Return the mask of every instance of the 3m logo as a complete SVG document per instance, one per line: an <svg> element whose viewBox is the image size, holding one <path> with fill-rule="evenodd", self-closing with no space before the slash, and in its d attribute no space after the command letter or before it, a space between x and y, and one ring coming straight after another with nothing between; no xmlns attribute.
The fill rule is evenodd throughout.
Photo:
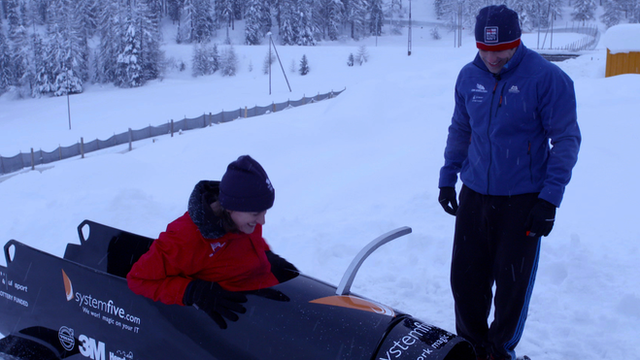
<svg viewBox="0 0 640 360"><path fill-rule="evenodd" d="M80 353L84 356L89 358L93 360L106 360L105 343L96 340L85 335L80 335L79 338L80 343L79 346Z"/></svg>
<svg viewBox="0 0 640 360"><path fill-rule="evenodd" d="M496 26L488 26L490 27L485 27L485 43L497 43L498 41L498 27Z"/></svg>
<svg viewBox="0 0 640 360"><path fill-rule="evenodd" d="M67 301L71 301L74 297L72 284L69 278L66 273L62 270L63 279Z"/></svg>

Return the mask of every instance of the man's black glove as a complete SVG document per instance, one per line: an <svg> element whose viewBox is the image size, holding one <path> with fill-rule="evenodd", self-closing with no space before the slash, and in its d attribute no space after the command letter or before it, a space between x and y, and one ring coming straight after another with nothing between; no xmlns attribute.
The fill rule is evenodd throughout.
<svg viewBox="0 0 640 360"><path fill-rule="evenodd" d="M548 236L554 225L556 210L556 206L543 199L538 199L537 203L533 207L525 223L525 230L527 230L527 236L535 237Z"/></svg>
<svg viewBox="0 0 640 360"><path fill-rule="evenodd" d="M238 314L245 314L246 308L240 303L244 303L248 300L245 295L241 293L224 290L218 283L195 279L189 283L183 298L183 303L188 306L193 306L205 312L223 329L227 329L227 324L224 318L230 321L236 321L239 319Z"/></svg>
<svg viewBox="0 0 640 360"><path fill-rule="evenodd" d="M450 214L455 216L457 212L458 208L457 197L456 191L454 187L441 187L438 199L439 202L445 211Z"/></svg>
<svg viewBox="0 0 640 360"><path fill-rule="evenodd" d="M292 264L283 258L269 250L265 251L267 258L271 265L271 271L279 282L281 283L291 279L299 274L299 270Z"/></svg>

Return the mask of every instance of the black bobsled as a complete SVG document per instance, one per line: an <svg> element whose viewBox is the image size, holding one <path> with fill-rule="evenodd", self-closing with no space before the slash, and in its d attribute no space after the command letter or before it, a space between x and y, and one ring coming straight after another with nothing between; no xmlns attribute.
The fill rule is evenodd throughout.
<svg viewBox="0 0 640 360"><path fill-rule="evenodd" d="M80 245L68 244L63 259L11 240L4 246L7 268L0 266L0 331L5 337L0 340L0 358L39 360L63 359L124 360L161 359L231 359L235 360L252 359L355 359L470 360L476 358L471 346L467 341L444 330L378 303L350 293L350 286L362 261L379 246L411 231L408 227L384 235L370 243L354 260L338 287L299 273L289 280L264 291L247 295L246 313L222 331L205 313L194 308L158 303L130 291L124 278L131 266L149 247L154 240L90 221L83 221L79 227Z"/></svg>

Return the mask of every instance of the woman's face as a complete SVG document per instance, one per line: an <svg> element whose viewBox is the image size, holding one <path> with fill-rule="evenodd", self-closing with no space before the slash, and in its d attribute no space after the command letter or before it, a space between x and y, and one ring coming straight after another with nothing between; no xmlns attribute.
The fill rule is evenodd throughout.
<svg viewBox="0 0 640 360"><path fill-rule="evenodd" d="M253 233L257 224L265 225L265 217L267 210L260 212L251 212L229 211L231 218L239 230L244 233L249 234Z"/></svg>

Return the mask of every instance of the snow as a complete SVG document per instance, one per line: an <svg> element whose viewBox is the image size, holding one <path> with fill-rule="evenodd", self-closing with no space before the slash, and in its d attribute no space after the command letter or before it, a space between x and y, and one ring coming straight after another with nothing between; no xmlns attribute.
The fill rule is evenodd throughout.
<svg viewBox="0 0 640 360"><path fill-rule="evenodd" d="M165 78L131 90L90 84L83 94L70 96L71 131L66 97L20 100L0 96L0 155L11 156L34 147L48 151L84 140L106 139L115 133L222 110L284 101L346 88L337 98L276 113L134 143L132 152L122 146L0 177L0 227L4 241L14 239L61 257L67 243L78 243L76 228L84 218L154 238L171 221L184 213L192 187L201 179L220 179L228 163L243 154L250 154L265 167L276 189L276 205L268 212L264 235L275 251L298 266L303 272L336 285L358 251L377 236L402 226L410 226L414 232L383 246L363 264L351 290L454 332L453 303L448 279L454 220L438 205L438 175L453 107L453 87L458 70L476 54L472 37L466 33L461 48L453 48L453 34L442 31L443 40L431 40L428 27L413 29L412 56L407 56L407 36L388 36L366 39L369 61L362 66L346 67L348 55L357 53L362 43L345 41L312 47L277 47L293 91L289 92L278 65L273 70L271 96L267 76L260 73L268 45L249 47L234 44L240 63L237 76L224 78L218 74L193 79L189 71L168 73ZM629 74L605 78L606 47L600 46L596 50L558 64L575 80L579 119L584 138L580 155L551 235L544 239L537 281L524 334L517 351L534 359L556 360L627 359L640 354L640 266L640 236L634 225L639 198L637 150L640 75ZM167 55L188 63L192 53L189 46L167 45ZM289 71L292 62L297 66L305 54L311 71L306 77ZM523 42L535 46L537 34L524 34Z"/></svg>
<svg viewBox="0 0 640 360"><path fill-rule="evenodd" d="M602 43L610 50L611 54L635 52L640 52L640 24L620 24L607 29L603 37Z"/></svg>

